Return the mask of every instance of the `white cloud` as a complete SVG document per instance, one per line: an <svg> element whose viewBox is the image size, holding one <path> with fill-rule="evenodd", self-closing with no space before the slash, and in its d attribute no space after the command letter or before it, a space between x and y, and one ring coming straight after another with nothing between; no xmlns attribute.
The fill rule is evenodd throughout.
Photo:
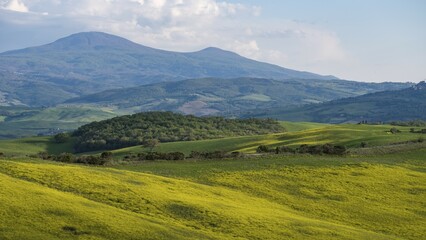
<svg viewBox="0 0 426 240"><path fill-rule="evenodd" d="M19 0L13 0L6 2L4 5L4 9L11 10L11 11L24 12L28 12L28 9L24 3L23 3Z"/></svg>

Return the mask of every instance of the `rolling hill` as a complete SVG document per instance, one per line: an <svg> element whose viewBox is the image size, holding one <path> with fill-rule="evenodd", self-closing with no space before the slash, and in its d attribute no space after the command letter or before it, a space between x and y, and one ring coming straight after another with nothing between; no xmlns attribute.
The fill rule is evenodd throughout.
<svg viewBox="0 0 426 240"><path fill-rule="evenodd" d="M296 121L308 121L328 123L358 122L362 121L373 122L380 122L399 121L419 119L426 120L426 82L420 82L420 83L407 89L391 91L385 91L363 95L362 96L340 99L324 103L307 105L302 107L278 109L270 109L267 111L248 114L245 116L256 117L270 117L283 120Z"/></svg>
<svg viewBox="0 0 426 240"><path fill-rule="evenodd" d="M260 62L245 58L235 53L215 48L207 48L200 51L185 53L160 50L140 45L120 37L100 32L84 32L65 37L47 45L0 53L0 104L5 105L13 105L22 104L32 106L53 105L74 97L110 89L134 86L165 81L173 81L193 78L214 77L219 78L256 77L278 79L337 79L332 76L325 76L283 68L275 65Z"/></svg>
<svg viewBox="0 0 426 240"><path fill-rule="evenodd" d="M408 84L396 83L367 83L339 80L314 80L310 79L300 80L290 80L280 81L267 79L251 78L220 79L216 78L203 78L186 80L175 82L160 83L128 88L110 90L69 100L64 103L69 104L84 104L106 106L114 106L120 109L126 109L130 112L134 111L138 112L158 110L165 111L178 111L186 114L201 115L218 115L237 116L242 112L250 110L259 110L292 105L299 105L311 103L316 103L390 89L399 89Z"/></svg>
<svg viewBox="0 0 426 240"><path fill-rule="evenodd" d="M109 167L92 167L81 165L59 163L36 159L0 159L0 182L3 187L0 193L0 212L4 217L0 218L0 239L123 239L169 239L387 239L421 239L426 234L424 205L425 193L425 152L424 148L395 153L370 156L267 156L251 158L199 161L190 160L176 161L153 161L136 164L126 164Z"/></svg>

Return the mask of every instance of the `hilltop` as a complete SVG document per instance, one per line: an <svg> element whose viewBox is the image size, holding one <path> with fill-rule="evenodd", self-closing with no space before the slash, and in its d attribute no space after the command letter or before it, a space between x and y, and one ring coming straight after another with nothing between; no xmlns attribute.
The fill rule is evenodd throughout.
<svg viewBox="0 0 426 240"><path fill-rule="evenodd" d="M198 117L167 112L147 112L117 117L103 121L90 123L82 126L72 133L76 140L74 148L79 152L109 149L115 149L143 144L147 141L154 139L164 142L191 141L205 139L221 138L233 136L255 135L281 132L285 130L279 123L273 120L249 119L244 120L234 119L227 119L220 117Z"/></svg>
<svg viewBox="0 0 426 240"><path fill-rule="evenodd" d="M366 121L369 122L382 122L399 121L419 119L426 120L426 82L421 82L411 87L401 90L377 92L355 97L346 98L318 104L313 104L295 108L271 109L265 112L249 114L246 116L255 117L270 117L284 120L299 121L309 121L329 123L356 122Z"/></svg>

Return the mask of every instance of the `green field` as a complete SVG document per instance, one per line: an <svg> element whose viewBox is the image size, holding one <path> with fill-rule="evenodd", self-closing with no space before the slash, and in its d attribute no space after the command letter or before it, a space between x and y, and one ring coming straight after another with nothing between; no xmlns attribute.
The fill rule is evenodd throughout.
<svg viewBox="0 0 426 240"><path fill-rule="evenodd" d="M311 145L328 143L341 144L351 148L359 148L362 141L371 146L377 146L415 140L425 135L423 134L415 134L409 132L410 127L397 127L401 132L396 134L392 134L388 131L393 127L389 125L358 125L354 124L328 125L309 123L299 123L283 122L282 125L290 130L284 133L263 135L238 137L208 140L182 142L162 143L156 149L156 151L165 152L170 152L179 151L188 154L192 151L212 151L217 150L229 152L234 151L239 151L247 153L254 153L256 149L259 145L266 145L270 147L283 146L297 147L303 144L307 144ZM113 151L117 156L123 156L128 154L142 152L147 150L139 146L120 149Z"/></svg>
<svg viewBox="0 0 426 240"><path fill-rule="evenodd" d="M426 235L426 213L424 209L426 202L426 146L416 150L381 156L355 157L293 156L272 156L260 158L171 162L161 161L143 163L136 165L118 165L116 170L109 168L61 164L45 161L0 160L0 182L4 187L0 193L0 213L6 217L0 219L0 239L160 239L281 239L285 238L302 239L419 239Z"/></svg>
<svg viewBox="0 0 426 240"><path fill-rule="evenodd" d="M27 138L8 140L0 140L0 152L4 153L8 157L22 157L38 153L39 152L48 152L52 154L59 154L63 152L72 152L72 146L73 142L71 141L66 143L60 144L52 142L52 137L30 137L32 138Z"/></svg>
<svg viewBox="0 0 426 240"><path fill-rule="evenodd" d="M186 141L165 143L161 143L155 150L161 152L172 152L179 151L188 154L192 151L215 151L217 150L229 152L234 151L239 151L247 153L254 153L256 149L259 145L266 145L272 147L287 145L287 146L296 147L302 144L323 144L327 143L342 144L350 148L359 148L361 143L364 142L369 146L378 146L415 140L425 136L421 134L410 133L410 127L397 127L401 132L396 134L392 134L388 131L394 126L386 125L367 125L347 124L335 125L311 123L282 122L281 124L288 130L284 133L263 135L236 137L196 141ZM50 137L34 137L9 140L0 140L0 151L10 156L23 156L44 151L54 154L58 154L62 152L73 152L72 141L64 144L57 144L52 142ZM120 158L129 154L143 152L148 150L138 146L114 150L115 157Z"/></svg>
<svg viewBox="0 0 426 240"><path fill-rule="evenodd" d="M120 114L124 114L124 112L114 112L115 109L85 106L74 106L72 107L62 107L40 108L10 108L5 107L0 109L9 112L10 117L0 116L0 139L8 139L31 136L35 136L39 134L50 134L50 132L59 130L62 131L71 131L83 125L94 121L98 121L114 117Z"/></svg>
<svg viewBox="0 0 426 240"><path fill-rule="evenodd" d="M81 165L59 163L25 157L44 150L54 154L72 151L72 142L57 145L48 137L39 137L0 141L0 151L6 154L0 161L0 203L0 239L248 239L420 239L426 236L426 142L409 143L405 141L418 139L421 135L410 133L408 128L398 127L401 133L391 134L387 132L391 126L350 125L329 125L283 122L288 133L187 142L163 143L156 150L165 151L207 151L216 150L252 152L259 144L296 146L302 144L322 144L328 142L344 144L350 147L350 154L342 156L298 155L276 155L250 156L234 159L166 161L124 162L106 167L92 167ZM117 157L144 150L141 146L114 151ZM358 148L361 141L368 142L368 148Z"/></svg>

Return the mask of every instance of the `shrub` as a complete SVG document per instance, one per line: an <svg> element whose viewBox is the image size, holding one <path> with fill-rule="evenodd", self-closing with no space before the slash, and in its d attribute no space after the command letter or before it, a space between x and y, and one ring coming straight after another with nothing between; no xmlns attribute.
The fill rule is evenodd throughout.
<svg viewBox="0 0 426 240"><path fill-rule="evenodd" d="M401 131L394 127L390 129L390 132L393 134L399 133Z"/></svg>
<svg viewBox="0 0 426 240"><path fill-rule="evenodd" d="M268 147L264 145L261 145L257 147L256 152L259 153L266 153L270 151Z"/></svg>
<svg viewBox="0 0 426 240"><path fill-rule="evenodd" d="M103 159L111 159L113 155L113 153L109 151L105 152L102 152L100 157Z"/></svg>
<svg viewBox="0 0 426 240"><path fill-rule="evenodd" d="M73 154L69 153L62 153L58 155L53 157L54 162L55 161L67 163L71 163L75 161L75 158Z"/></svg>
<svg viewBox="0 0 426 240"><path fill-rule="evenodd" d="M53 158L53 156L49 154L47 153L49 152L39 152L37 155L37 157L42 159L44 160L48 160Z"/></svg>
<svg viewBox="0 0 426 240"><path fill-rule="evenodd" d="M361 148L364 148L368 146L367 142L361 142L360 144Z"/></svg>
<svg viewBox="0 0 426 240"><path fill-rule="evenodd" d="M275 152L276 154L287 153L295 153L295 150L289 147L285 146L280 146L282 147L276 147Z"/></svg>
<svg viewBox="0 0 426 240"><path fill-rule="evenodd" d="M311 146L304 144L299 147L296 151L296 152L304 154L304 153L315 154L319 154L338 155L342 155L346 153L347 149L345 146L341 145L335 145L331 144L327 143L329 144L319 145L311 145Z"/></svg>
<svg viewBox="0 0 426 240"><path fill-rule="evenodd" d="M58 133L60 134L56 134L53 138L54 142L57 143L63 143L67 142L70 138L70 135L67 133Z"/></svg>
<svg viewBox="0 0 426 240"><path fill-rule="evenodd" d="M231 152L230 156L233 158L239 158L244 156L244 154L238 151L233 151L235 152Z"/></svg>

